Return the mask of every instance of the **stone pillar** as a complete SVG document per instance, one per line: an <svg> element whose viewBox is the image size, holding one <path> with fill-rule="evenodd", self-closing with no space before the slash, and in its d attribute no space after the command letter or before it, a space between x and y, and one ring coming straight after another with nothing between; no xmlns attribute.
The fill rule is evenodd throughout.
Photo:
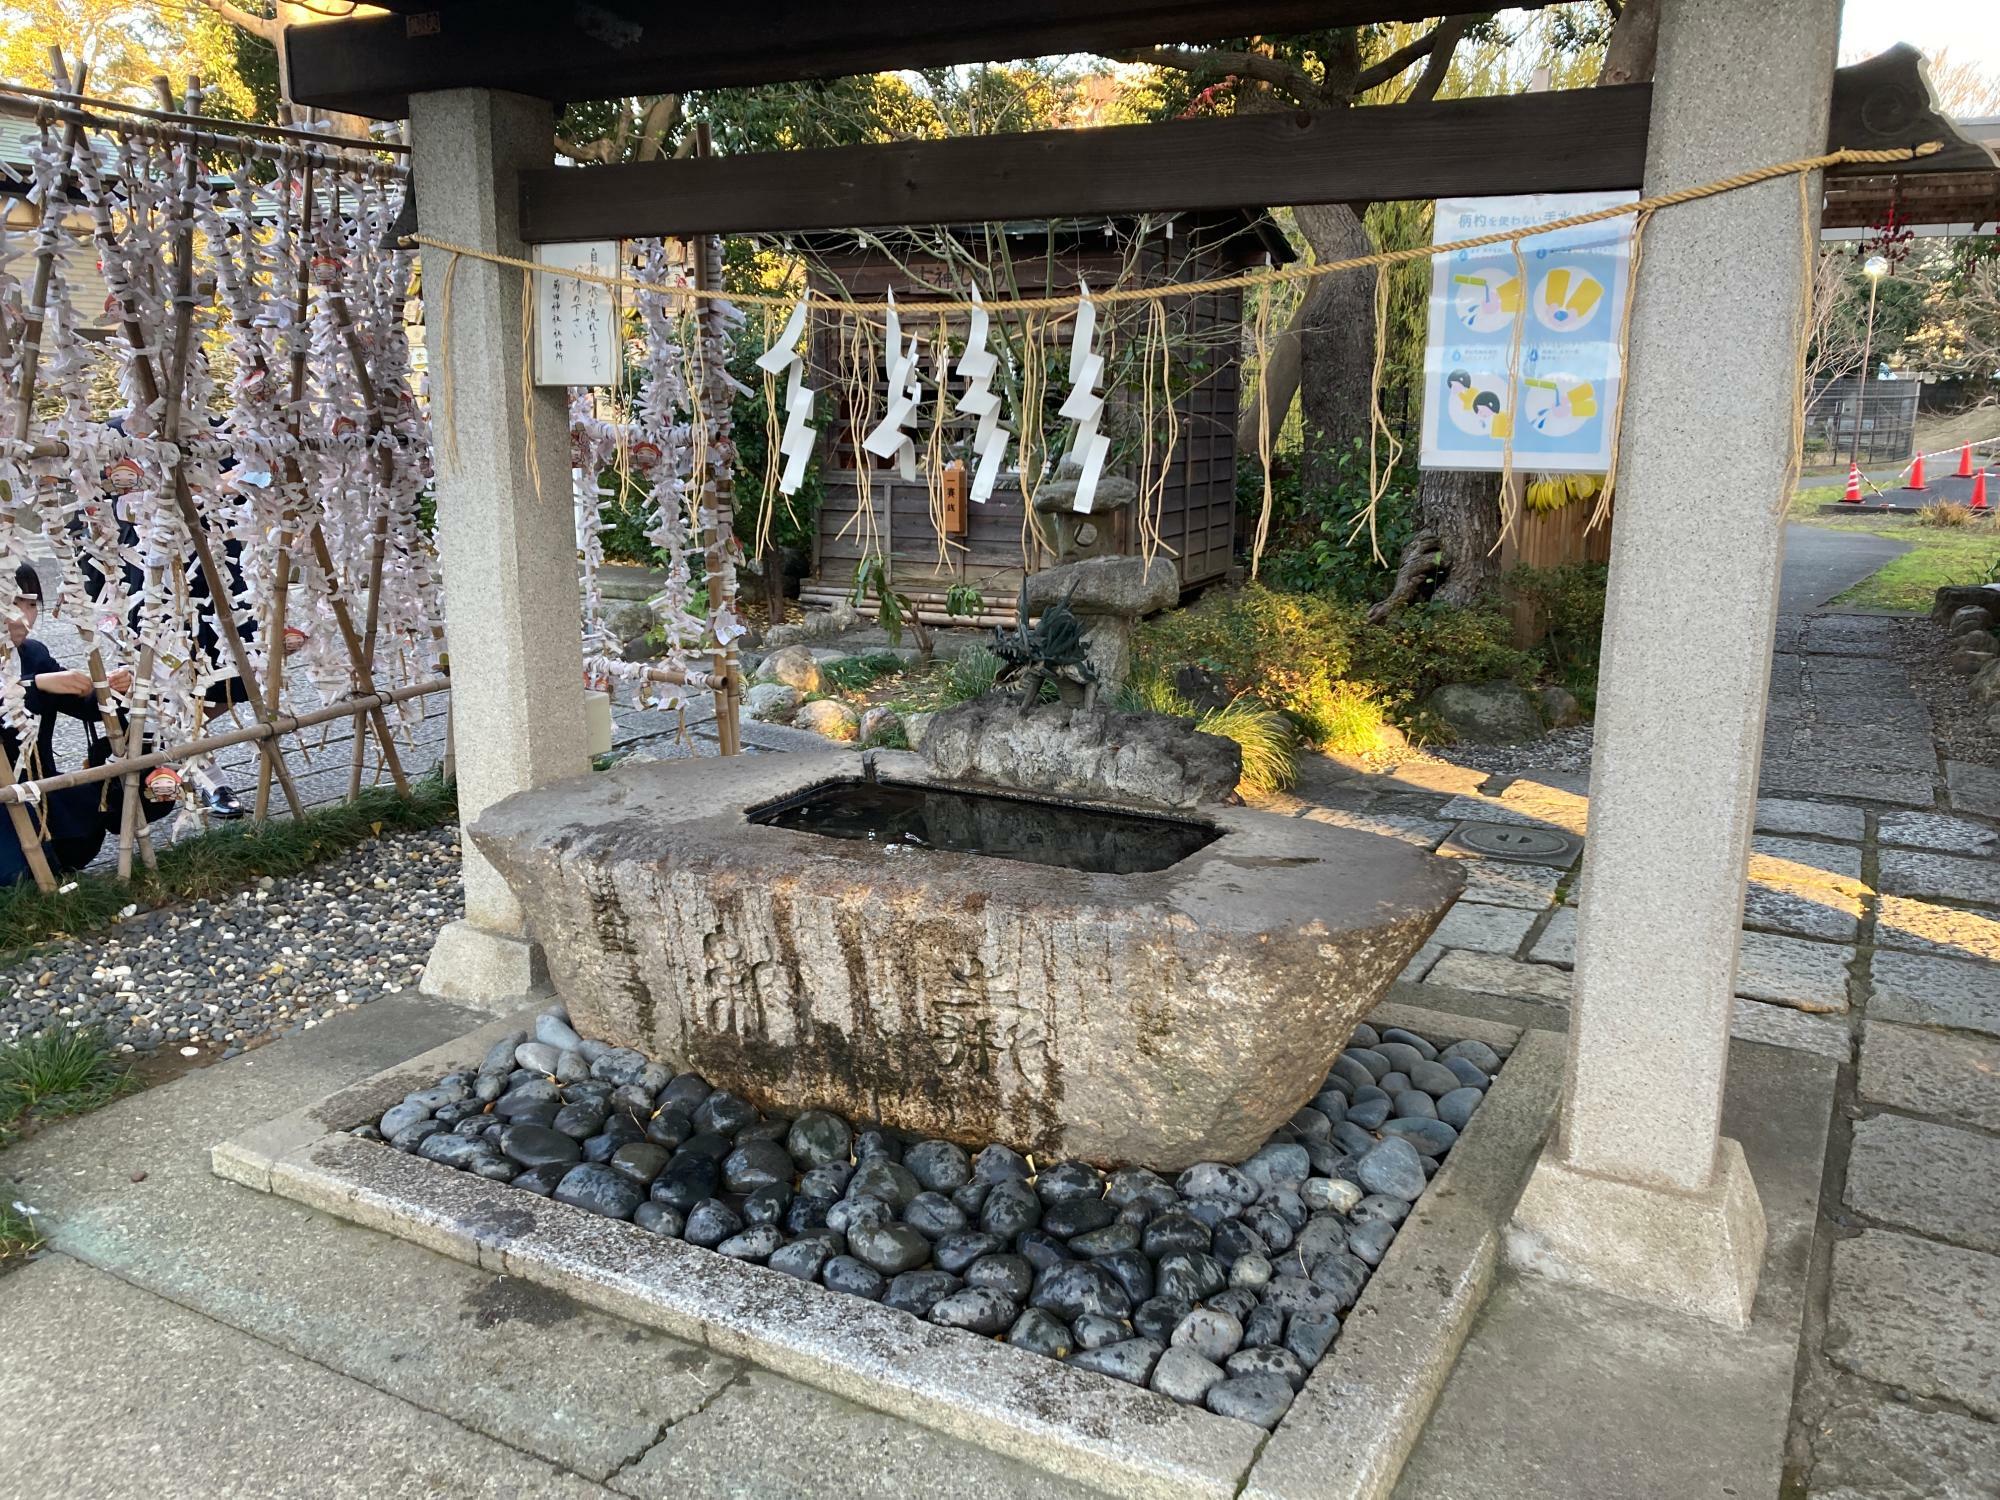
<svg viewBox="0 0 2000 1500"><path fill-rule="evenodd" d="M1739 1144L1719 1136L1749 839L1754 817L1785 509L1793 491L1799 335L1807 298L1797 179L1789 178L1663 211L1647 228L1633 314L1570 1035L1567 1089L1558 1133L1519 1203L1509 1244L1519 1265L1741 1327L1748 1322L1765 1244L1762 1211ZM1650 195L1824 150L1840 0L1664 0L1644 190ZM1818 176L1809 180L1809 231L1818 236Z"/></svg>
<svg viewBox="0 0 2000 1500"><path fill-rule="evenodd" d="M462 823L511 793L589 770L564 391L538 387L523 414L522 272L460 256L445 300L448 253L425 250L422 267L433 419L437 424L437 519L451 667L453 728ZM552 162L553 112L549 102L488 90L467 89L417 94L411 99L411 136L420 228L425 235L518 257L528 253L518 234L517 170ZM463 845L466 916L440 933L421 984L428 993L474 1002L501 1003L547 982L540 951L525 935L522 910L501 876L466 839Z"/></svg>

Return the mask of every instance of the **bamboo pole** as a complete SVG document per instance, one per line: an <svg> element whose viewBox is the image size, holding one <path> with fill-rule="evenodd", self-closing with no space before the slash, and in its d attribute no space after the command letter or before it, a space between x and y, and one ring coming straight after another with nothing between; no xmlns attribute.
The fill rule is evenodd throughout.
<svg viewBox="0 0 2000 1500"><path fill-rule="evenodd" d="M710 516L704 551L711 634L715 639L712 658L719 754L732 756L741 752L741 728L737 710L738 658L735 644L722 641L719 626L725 616L735 618L737 599L725 550L733 535L733 473L715 473L714 446L704 437L698 448L707 471L699 475L697 521L703 509ZM720 299L705 298L697 318L697 337L711 342L716 360L702 359L699 365L708 388L701 393L704 418L718 421L726 432L730 416L730 384L723 355L729 331ZM723 253L719 236L702 235L694 242L694 284L699 290L715 290L721 286ZM707 156L711 147L705 123L696 130L696 155Z"/></svg>
<svg viewBox="0 0 2000 1500"><path fill-rule="evenodd" d="M117 130L116 122L106 122L87 112L97 110L180 126L199 128L205 125L225 126L247 143L254 137L267 137L274 141L329 145L352 151L407 155L410 147L401 141L383 141L322 132L143 107L82 95L79 89L48 90L17 83L0 84L0 108L15 104L6 95L26 96L30 101L47 101L58 106L58 110L49 112L53 117L82 116L79 122ZM387 163L372 163L364 155L352 163L337 157L341 165L371 165L381 170L401 174L402 169ZM23 112L33 113L42 107L35 104L22 105Z"/></svg>
<svg viewBox="0 0 2000 1500"><path fill-rule="evenodd" d="M450 689L450 678L440 676L295 715L283 715L219 734L202 737L132 757L129 761L110 762L0 789L0 802L22 803L21 788L32 785L42 795L75 787L135 776L156 767L240 744L267 740L346 717L362 715L375 708Z"/></svg>

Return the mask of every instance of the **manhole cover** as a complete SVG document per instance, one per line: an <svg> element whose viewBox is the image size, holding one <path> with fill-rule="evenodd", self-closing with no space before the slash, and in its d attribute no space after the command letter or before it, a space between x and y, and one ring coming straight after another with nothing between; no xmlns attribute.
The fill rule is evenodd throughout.
<svg viewBox="0 0 2000 1500"><path fill-rule="evenodd" d="M1445 842L1445 847L1472 855L1566 868L1574 862L1581 848L1581 841L1570 835L1550 829L1507 824L1470 823L1462 823Z"/></svg>

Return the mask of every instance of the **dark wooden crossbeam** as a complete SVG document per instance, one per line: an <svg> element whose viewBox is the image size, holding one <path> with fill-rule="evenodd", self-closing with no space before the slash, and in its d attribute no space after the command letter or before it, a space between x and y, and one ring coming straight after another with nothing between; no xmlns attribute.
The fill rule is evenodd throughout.
<svg viewBox="0 0 2000 1500"><path fill-rule="evenodd" d="M1480 194L1636 187L1643 173L1651 86L1631 86L1339 111L1262 114L1139 125L584 168L552 168L521 173L523 236L531 241L947 223Z"/></svg>
<svg viewBox="0 0 2000 1500"><path fill-rule="evenodd" d="M1276 34L1478 11L1469 0L741 0L731 4L667 5L648 0L443 0L429 6L397 2L399 14L368 16L293 29L288 38L293 97L307 105L385 118L403 117L410 92L486 86L559 101L695 90L1080 52L1097 52L1259 33Z"/></svg>

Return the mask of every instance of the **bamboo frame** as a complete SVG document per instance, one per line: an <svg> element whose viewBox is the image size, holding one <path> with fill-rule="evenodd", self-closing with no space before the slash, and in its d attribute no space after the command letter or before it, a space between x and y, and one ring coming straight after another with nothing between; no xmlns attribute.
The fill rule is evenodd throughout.
<svg viewBox="0 0 2000 1500"><path fill-rule="evenodd" d="M733 537L733 474L715 475L705 439L697 444L697 456L703 471L696 476L699 485L697 515L706 508L711 518L704 544L705 581L708 589L710 632L716 641L711 656L720 755L741 754L741 726L738 712L739 656L734 642L723 642L718 628L724 616L736 617L738 602L733 570L727 567L726 549ZM694 240L694 286L712 291L722 285L723 248L720 236L704 235ZM711 341L719 352L727 347L728 327L722 302L712 297L703 300L696 319L697 338ZM726 369L711 370L704 359L697 364L712 389L701 392L703 413L709 412L712 401L726 424L730 409L729 380ZM696 154L706 156L710 148L706 124L697 126Z"/></svg>

